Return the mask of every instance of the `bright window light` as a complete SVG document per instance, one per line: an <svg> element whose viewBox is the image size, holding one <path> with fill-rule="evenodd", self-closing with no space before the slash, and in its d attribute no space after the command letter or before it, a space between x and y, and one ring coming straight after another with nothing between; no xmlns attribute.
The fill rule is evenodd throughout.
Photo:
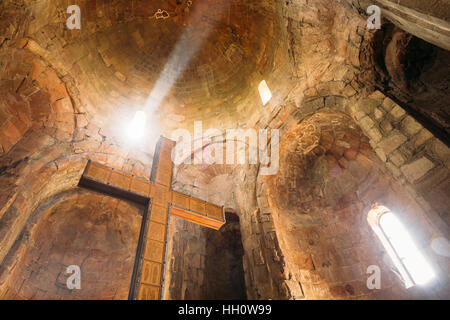
<svg viewBox="0 0 450 320"><path fill-rule="evenodd" d="M370 217L373 213L369 213L369 223L377 234L388 253L404 280L407 288L417 285L423 285L428 283L436 276L434 271L414 242L407 230L395 215L385 207L381 207L373 210L383 210L383 213L377 213L377 219L378 223L373 224L374 219Z"/></svg>
<svg viewBox="0 0 450 320"><path fill-rule="evenodd" d="M145 132L145 128L147 117L144 111L137 111L132 120L128 125L127 128L127 135L129 139L135 142L139 140L144 136Z"/></svg>
<svg viewBox="0 0 450 320"><path fill-rule="evenodd" d="M272 99L272 95L271 91L268 86L265 80L263 80L259 85L259 92L264 106Z"/></svg>

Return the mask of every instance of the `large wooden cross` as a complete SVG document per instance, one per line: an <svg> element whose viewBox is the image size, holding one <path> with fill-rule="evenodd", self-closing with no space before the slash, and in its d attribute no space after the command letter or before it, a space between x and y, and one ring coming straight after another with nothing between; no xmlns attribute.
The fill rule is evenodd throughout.
<svg viewBox="0 0 450 320"><path fill-rule="evenodd" d="M143 215L129 295L130 300L157 300L162 299L163 291L163 283L165 267L168 224L170 215L217 230L225 224L224 208L171 190L172 172L173 165L172 160L172 151L176 143L161 136L156 148L150 180L146 180L94 162L89 161L79 182L79 186L92 189L109 195L126 199L145 205L146 209Z"/></svg>

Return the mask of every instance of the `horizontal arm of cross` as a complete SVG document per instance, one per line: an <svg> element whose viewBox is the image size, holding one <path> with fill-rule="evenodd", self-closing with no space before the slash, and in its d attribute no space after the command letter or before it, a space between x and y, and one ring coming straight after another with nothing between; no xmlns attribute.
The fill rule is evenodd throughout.
<svg viewBox="0 0 450 320"><path fill-rule="evenodd" d="M166 190L162 187L149 181L97 163L89 161L78 185L121 198L145 205L151 198L157 198L154 200L169 203L170 207L170 214L200 225L217 230L221 228L225 221L222 207L215 205L172 190Z"/></svg>

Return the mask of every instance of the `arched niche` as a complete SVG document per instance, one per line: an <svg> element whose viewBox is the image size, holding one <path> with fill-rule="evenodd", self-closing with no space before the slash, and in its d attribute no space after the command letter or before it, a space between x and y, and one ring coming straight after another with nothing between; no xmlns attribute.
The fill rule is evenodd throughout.
<svg viewBox="0 0 450 320"><path fill-rule="evenodd" d="M25 229L6 259L17 259L7 275L2 274L3 282L0 292L3 299L98 299L102 300L117 299L127 299L133 270L143 208L137 205L85 190L74 189L60 193L42 203L32 214ZM81 273L81 289L69 289L66 282L72 273L66 273L68 266L79 266Z"/></svg>
<svg viewBox="0 0 450 320"><path fill-rule="evenodd" d="M234 149L232 149L226 139L226 131L216 130L215 136L211 136L206 133L204 137L197 139L189 138L187 142L182 138L176 136L172 138L177 141L177 146L174 155L176 161L174 169L172 187L174 190L182 192L215 204L236 210L235 200L233 196L234 184L233 179L237 166L235 162L228 164L226 160L228 149L234 151L234 155L243 150L247 160L249 156L249 144L245 141L241 141L239 135L234 142Z"/></svg>
<svg viewBox="0 0 450 320"><path fill-rule="evenodd" d="M213 230L172 217L169 225L167 266L164 285L164 299L187 300L200 299L213 300L217 299L228 300L239 300L246 299L246 292L243 262L244 251L240 231L239 217L234 213L226 212L227 223L218 231Z"/></svg>
<svg viewBox="0 0 450 320"><path fill-rule="evenodd" d="M367 139L349 116L335 111L323 109L303 121L299 125L288 132L280 144L280 169L277 175L269 178L266 192L278 238L286 263L285 272L290 275L291 279L300 283L306 299L398 299L416 297L432 296L441 289L445 289L445 285L435 291L422 291L421 288L407 290L400 279L391 271L393 267L383 247L369 226L366 214L373 203L378 202L386 204L401 215L402 219L413 232L415 238L422 248L427 248L433 231L422 208L407 192L403 186L393 179L370 146ZM378 291L367 288L368 268L374 265L381 269L381 287Z"/></svg>

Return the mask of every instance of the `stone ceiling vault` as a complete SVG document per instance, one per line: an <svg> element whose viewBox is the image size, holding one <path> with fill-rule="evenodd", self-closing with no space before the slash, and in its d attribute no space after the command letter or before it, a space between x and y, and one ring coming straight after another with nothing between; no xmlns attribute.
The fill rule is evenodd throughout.
<svg viewBox="0 0 450 320"><path fill-rule="evenodd" d="M202 118L206 121L222 114L225 122L237 117L241 104L257 86L263 75L271 71L271 59L276 36L275 3L257 0L245 1L212 0L204 1L102 1L78 1L82 15L82 30L68 30L65 24L67 17L67 1L32 1L27 8L29 13L28 28L23 37L29 41L25 48L40 56L62 76L75 84L73 95L79 112L88 112L100 121L111 124L133 115L135 111L144 106L152 90L156 88L151 100L151 107L158 109L163 126L175 127L194 119ZM161 9L168 14L167 18L161 18L156 13ZM162 99L161 106L155 99Z"/></svg>

